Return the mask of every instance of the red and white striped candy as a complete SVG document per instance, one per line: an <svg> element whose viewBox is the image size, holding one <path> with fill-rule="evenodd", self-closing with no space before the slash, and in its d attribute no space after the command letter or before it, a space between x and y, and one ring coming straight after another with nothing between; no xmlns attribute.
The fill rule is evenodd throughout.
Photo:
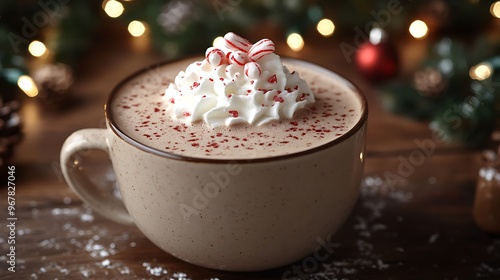
<svg viewBox="0 0 500 280"><path fill-rule="evenodd" d="M244 66L248 60L248 57L246 52L240 51L234 51L236 52L232 52L229 59L230 61L230 63L235 64L242 66Z"/></svg>
<svg viewBox="0 0 500 280"><path fill-rule="evenodd" d="M212 48L208 48L205 55L206 55L206 58L209 63L210 64L214 66L219 66L225 63L225 56L223 51L219 49L211 47Z"/></svg>
<svg viewBox="0 0 500 280"><path fill-rule="evenodd" d="M249 59L253 61L257 61L258 60L264 56L273 53L275 50L275 46L273 42L271 40L267 39L262 39L253 45L250 49L248 53L249 55Z"/></svg>
<svg viewBox="0 0 500 280"><path fill-rule="evenodd" d="M252 46L252 44L247 40L236 34L232 32L228 32L230 33L225 34L224 38L225 42L225 47L226 47L231 50L235 51L239 51L248 52L248 51Z"/></svg>
<svg viewBox="0 0 500 280"><path fill-rule="evenodd" d="M259 77L262 73L261 69L259 64L255 62L248 62L250 63L246 63L244 67L244 71L245 75L251 79L255 79Z"/></svg>

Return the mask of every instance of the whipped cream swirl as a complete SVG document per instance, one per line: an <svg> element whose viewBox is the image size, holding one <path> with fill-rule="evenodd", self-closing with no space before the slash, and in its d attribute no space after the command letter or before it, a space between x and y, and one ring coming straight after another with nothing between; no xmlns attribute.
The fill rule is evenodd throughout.
<svg viewBox="0 0 500 280"><path fill-rule="evenodd" d="M274 43L268 39L263 39L254 44L231 32L225 35L223 41L206 50L206 59L192 63L185 70L180 72L165 91L164 99L174 117L186 123L194 123L202 120L212 127L227 126L242 124L262 125L272 121L293 118L295 112L315 102L313 94L305 81L300 78L298 73L289 71L282 63L280 57L274 53Z"/></svg>

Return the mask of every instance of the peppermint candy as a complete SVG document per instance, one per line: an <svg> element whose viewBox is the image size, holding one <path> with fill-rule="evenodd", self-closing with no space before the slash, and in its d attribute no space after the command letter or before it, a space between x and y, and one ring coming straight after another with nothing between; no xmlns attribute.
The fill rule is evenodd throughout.
<svg viewBox="0 0 500 280"><path fill-rule="evenodd" d="M212 48L208 48L205 55L207 60L211 65L215 66L219 66L223 64L224 64L226 59L223 51L217 48L211 47Z"/></svg>
<svg viewBox="0 0 500 280"><path fill-rule="evenodd" d="M255 62L247 62L244 67L244 71L245 75L251 79L255 79L259 77L262 73L261 69L259 64Z"/></svg>
<svg viewBox="0 0 500 280"><path fill-rule="evenodd" d="M259 60L261 58L266 55L273 53L275 50L275 46L273 42L271 40L267 39L262 39L256 43L249 49L248 54L250 60L255 61Z"/></svg>
<svg viewBox="0 0 500 280"><path fill-rule="evenodd" d="M265 56L274 52L275 50L275 45L270 39L263 39L252 45L249 41L231 31L224 36L224 46L229 50L225 53L220 49L212 47L206 50L206 59L211 65L218 66L225 64L234 64L246 67L244 68L245 74L249 77L259 77L262 72L260 66L256 63L248 64L251 62L255 62Z"/></svg>
<svg viewBox="0 0 500 280"><path fill-rule="evenodd" d="M246 52L240 51L235 51L230 54L229 59L230 63L235 64L239 64L237 65L243 66L247 63L248 59L248 56Z"/></svg>
<svg viewBox="0 0 500 280"><path fill-rule="evenodd" d="M237 51L248 52L252 45L249 41L236 34L232 32L228 32L224 37L225 43L225 47L234 51Z"/></svg>

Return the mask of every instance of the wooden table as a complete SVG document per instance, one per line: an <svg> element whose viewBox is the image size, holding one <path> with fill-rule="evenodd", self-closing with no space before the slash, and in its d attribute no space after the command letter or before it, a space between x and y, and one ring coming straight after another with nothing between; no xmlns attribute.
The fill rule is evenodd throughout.
<svg viewBox="0 0 500 280"><path fill-rule="evenodd" d="M109 221L92 212L70 191L61 176L59 166L59 151L64 140L71 132L81 128L103 126L103 103L114 85L131 72L162 59L157 55L136 52L111 39L89 51L78 70L76 82L72 91L72 102L65 110L55 111L46 109L33 99L25 100L22 109L25 136L9 163L16 167L16 273L7 271L8 233L3 222L0 234L0 279L276 279L281 279L285 272L291 271L290 276L301 276L308 279L500 279L500 239L482 232L474 223L471 210L478 171L482 164L479 152L435 141L426 123L420 123L389 114L381 109L373 88L357 76L351 64L347 63L337 47L339 39L331 38L309 45L299 54L292 53L281 43L278 47L279 53L311 61L334 70L348 77L360 86L369 100L370 111L365 174L360 197L350 217L344 226L331 240L339 245L327 261L314 263L300 261L293 265L260 273L229 273L202 268L179 260L163 252L145 238L136 228L119 225ZM400 180L391 185L386 179L387 174L398 174L399 163L419 148L414 140L425 141L436 146L434 150ZM97 175L96 180L102 185L113 186L113 174L106 158L101 154L93 154L86 162L85 168ZM6 221L6 183L0 190L0 221Z"/></svg>

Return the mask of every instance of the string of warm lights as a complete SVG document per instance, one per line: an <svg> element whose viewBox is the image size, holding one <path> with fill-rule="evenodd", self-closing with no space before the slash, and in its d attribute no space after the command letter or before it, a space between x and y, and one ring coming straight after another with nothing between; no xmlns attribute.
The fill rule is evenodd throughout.
<svg viewBox="0 0 500 280"><path fill-rule="evenodd" d="M119 18L125 11L125 7L119 0L103 0L102 4L102 8L106 15L111 18ZM408 28L409 34L416 39L425 39L429 33L428 25L424 21L417 19L410 24ZM128 23L127 29L131 36L136 37L140 37L148 34L149 28L148 24L142 21L137 20L133 20ZM316 25L316 31L323 37L330 37L334 34L336 27L334 22L328 18L321 18ZM18 83L19 88L28 96L33 97L37 95L38 91L34 82L29 76L24 75L19 78ZM35 40L28 45L28 50L31 55L36 58L42 58L48 56L49 50L43 42ZM299 52L304 48L305 42L301 34L297 33L291 33L286 37L286 42L288 46L292 51ZM485 79L491 75L491 67L482 64L474 66L470 70L470 76L472 79L481 80ZM500 1L496 1L490 7L490 12L493 17L500 18ZM219 40L223 38L218 36L214 41ZM123 2L129 1L127 0L120 0Z"/></svg>
<svg viewBox="0 0 500 280"><path fill-rule="evenodd" d="M38 95L38 89L35 83L31 77L27 75L22 75L18 78L17 83L18 87L29 97L34 97ZM37 40L33 40L28 46L28 51L33 57L38 58L46 56L49 52L45 44Z"/></svg>
<svg viewBox="0 0 500 280"><path fill-rule="evenodd" d="M125 9L122 3L116 0L104 0L102 6L107 15L112 18L116 18L123 14ZM426 23L421 20L415 20L410 24L409 29L410 35L417 39L423 39L429 34L429 29ZM335 30L335 23L330 19L324 18L319 20L316 26L316 29L318 33L325 37L329 37L333 35ZM303 37L298 33L292 33L288 35L286 40L287 44L291 50L298 52L302 50L305 44ZM148 25L140 21L134 20L129 23L128 28L129 33L134 37L139 37L147 33L148 29ZM500 0L491 5L490 10L491 14L495 17L500 18Z"/></svg>
<svg viewBox="0 0 500 280"><path fill-rule="evenodd" d="M123 4L115 0L104 0L102 5L103 9L108 16L112 18L117 18L121 16L125 10ZM139 37L145 35L148 29L148 25L144 22L136 20L132 20L128 25L128 30L130 34L134 37Z"/></svg>
<svg viewBox="0 0 500 280"><path fill-rule="evenodd" d="M122 3L116 0L104 0L102 4L103 9L108 16L112 18L116 18L123 14L125 9ZM425 22L417 19L411 23L408 30L409 30L410 35L416 39L422 39L426 38L429 32L429 28ZM325 37L329 37L333 35L335 30L335 23L330 19L324 18L319 20L316 26L318 33ZM290 49L297 52L302 50L305 43L303 37L298 33L292 33L288 35L286 42ZM148 27L146 23L135 20L129 23L128 30L131 35L135 37L139 37L147 33ZM490 7L490 12L495 18L500 18L500 1L496 1ZM122 0L126 2L130 0Z"/></svg>

